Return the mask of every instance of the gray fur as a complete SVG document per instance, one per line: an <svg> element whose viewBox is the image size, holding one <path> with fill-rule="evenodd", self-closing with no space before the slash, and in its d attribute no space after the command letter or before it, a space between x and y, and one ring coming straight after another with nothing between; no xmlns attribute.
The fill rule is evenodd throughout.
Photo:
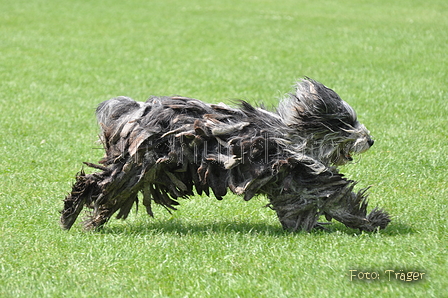
<svg viewBox="0 0 448 298"><path fill-rule="evenodd" d="M283 227L290 230L309 230L320 226L317 219L323 214L328 220L334 218L349 227L369 231L386 227L390 220L386 212L375 209L368 215L365 191L353 192L355 182L347 179L335 168L352 160L352 155L365 152L373 143L368 130L357 121L355 111L332 90L317 82L307 78L297 83L296 92L287 95L280 103L275 113L241 102L240 108L231 108L224 104L210 105L195 99L177 96L167 97L153 97L144 103L125 97L118 97L101 103L97 110L97 118L102 130L101 137L106 153L99 165L87 164L102 171L87 175L83 171L78 174L71 194L66 197L61 218L62 227L69 230L85 205L93 211L85 223L87 229L102 227L115 212L119 218L126 218L134 203L138 203L138 193L141 193L148 214L153 215L151 202L159 203L168 210L174 210L180 198L194 195L194 188L198 194L213 192L217 199L221 199L229 190L247 200L258 194L265 194L269 201L268 206L275 210Z"/></svg>

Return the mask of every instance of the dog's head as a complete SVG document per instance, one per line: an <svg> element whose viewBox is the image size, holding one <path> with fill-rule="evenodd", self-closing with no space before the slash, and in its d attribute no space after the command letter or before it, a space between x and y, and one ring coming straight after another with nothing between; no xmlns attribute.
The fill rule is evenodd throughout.
<svg viewBox="0 0 448 298"><path fill-rule="evenodd" d="M362 153L369 149L374 142L365 126L358 122L356 114L353 108L339 97L337 93L320 83L305 77L303 81L298 82L295 93L288 94L286 98L282 100L279 106L278 111L285 124L294 129L295 133L301 138L306 139L307 144L306 148L312 155L326 165L342 165L352 160L352 155Z"/></svg>

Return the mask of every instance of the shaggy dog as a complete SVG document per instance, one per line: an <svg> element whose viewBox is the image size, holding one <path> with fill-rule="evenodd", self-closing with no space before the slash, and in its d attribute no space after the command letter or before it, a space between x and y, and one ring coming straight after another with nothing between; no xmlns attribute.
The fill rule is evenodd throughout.
<svg viewBox="0 0 448 298"><path fill-rule="evenodd" d="M104 225L114 213L118 212L117 218L126 219L134 203L138 204L139 192L148 214L152 216L151 202L162 205L168 210L175 210L178 200L192 195L212 192L217 199L221 200L229 190L249 201L254 195L265 194L269 200L268 206L275 210L284 229L308 231L322 225L318 220L322 214L328 221L333 218L351 228L369 231L385 228L390 221L388 214L376 208L367 215L366 188L358 192L352 192L356 182L346 179L336 168L352 160L352 155L365 152L374 144L369 132L357 119L355 111L332 90L313 80L307 78L297 83L295 92L286 96L280 103L275 113L241 102L239 108L232 108L224 104L207 104L195 99L177 96L167 97L152 97L145 102L138 102L126 97L118 97L101 103L97 109L96 116L102 130L101 139L106 152L99 165L89 163L85 164L101 171L90 174L78 173L71 193L65 199L60 223L64 229L70 229L84 206L92 210L84 225L86 229L98 228Z"/></svg>

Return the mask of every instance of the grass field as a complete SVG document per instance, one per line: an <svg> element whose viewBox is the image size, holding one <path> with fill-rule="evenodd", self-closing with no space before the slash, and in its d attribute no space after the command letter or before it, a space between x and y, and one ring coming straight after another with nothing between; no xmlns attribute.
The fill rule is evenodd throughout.
<svg viewBox="0 0 448 298"><path fill-rule="evenodd" d="M235 1L175 0L153 1L134 0L116 1L0 0L0 297L361 297L448 297L447 207L448 203L448 4L445 0L422 1L299 1L289 0ZM60 230L58 223L62 202L84 161L96 162L103 155L96 141L97 129L93 110L102 101L122 94L142 101L151 95L181 95L198 98L208 102L229 101L236 98L275 106L278 98L290 90L295 80L307 75L334 89L358 111L358 116L375 137L375 146L354 164L345 167L341 170L363 187L371 185L370 206L382 206L392 215L393 221L388 228L376 234L359 233L335 222L327 232L293 233L283 232L273 211L263 207L267 202L263 196L248 202L230 194L220 203L213 198L197 197L184 201L177 212L171 216L161 208L155 210L155 219L150 218L141 210L125 221L113 220L100 232L83 232L78 223L70 232ZM423 272L423 280L410 282L396 280L394 273ZM361 272L379 273L380 280L351 280L350 275ZM389 281L386 270L395 270Z"/></svg>

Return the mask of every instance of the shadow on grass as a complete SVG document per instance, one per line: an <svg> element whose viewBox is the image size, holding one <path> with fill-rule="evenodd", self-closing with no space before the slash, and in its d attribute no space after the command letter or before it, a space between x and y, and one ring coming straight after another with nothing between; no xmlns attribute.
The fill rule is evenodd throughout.
<svg viewBox="0 0 448 298"><path fill-rule="evenodd" d="M357 229L353 229L346 227L341 223L334 223L328 227L329 233L337 232L344 233L352 235L367 234L375 235L380 234L386 236L396 236L409 234L413 234L417 231L413 227L404 223L392 220L387 227L387 228L378 232L363 232Z"/></svg>
<svg viewBox="0 0 448 298"><path fill-rule="evenodd" d="M203 223L183 221L179 219L171 219L169 220L161 220L149 223L123 224L106 226L99 232L110 234L120 233L131 234L170 234L182 236L182 235L203 234L253 234L276 235L286 235L291 233L286 231L285 231L279 226L264 223L244 222L223 221L217 222L210 222L208 221Z"/></svg>
<svg viewBox="0 0 448 298"><path fill-rule="evenodd" d="M333 223L325 226L325 229L315 229L308 233L303 231L291 232L283 229L280 225L272 224L261 222L242 222L228 221L210 222L208 221L203 223L184 221L180 219L169 219L167 220L160 220L152 222L126 223L116 223L111 225L107 225L99 232L107 234L136 234L140 235L153 234L170 234L182 236L182 235L203 234L251 234L255 235L260 234L274 236L289 236L292 234L313 234L318 235L340 233L350 235L358 235L364 233L358 230L348 228L340 223ZM394 236L415 233L415 229L407 224L392 221L386 229L379 232L382 236ZM376 232L365 234L377 234Z"/></svg>
<svg viewBox="0 0 448 298"><path fill-rule="evenodd" d="M408 224L396 221L392 221L387 228L383 231L381 231L382 234L390 236L404 235L407 234L414 234L416 231L416 229Z"/></svg>

